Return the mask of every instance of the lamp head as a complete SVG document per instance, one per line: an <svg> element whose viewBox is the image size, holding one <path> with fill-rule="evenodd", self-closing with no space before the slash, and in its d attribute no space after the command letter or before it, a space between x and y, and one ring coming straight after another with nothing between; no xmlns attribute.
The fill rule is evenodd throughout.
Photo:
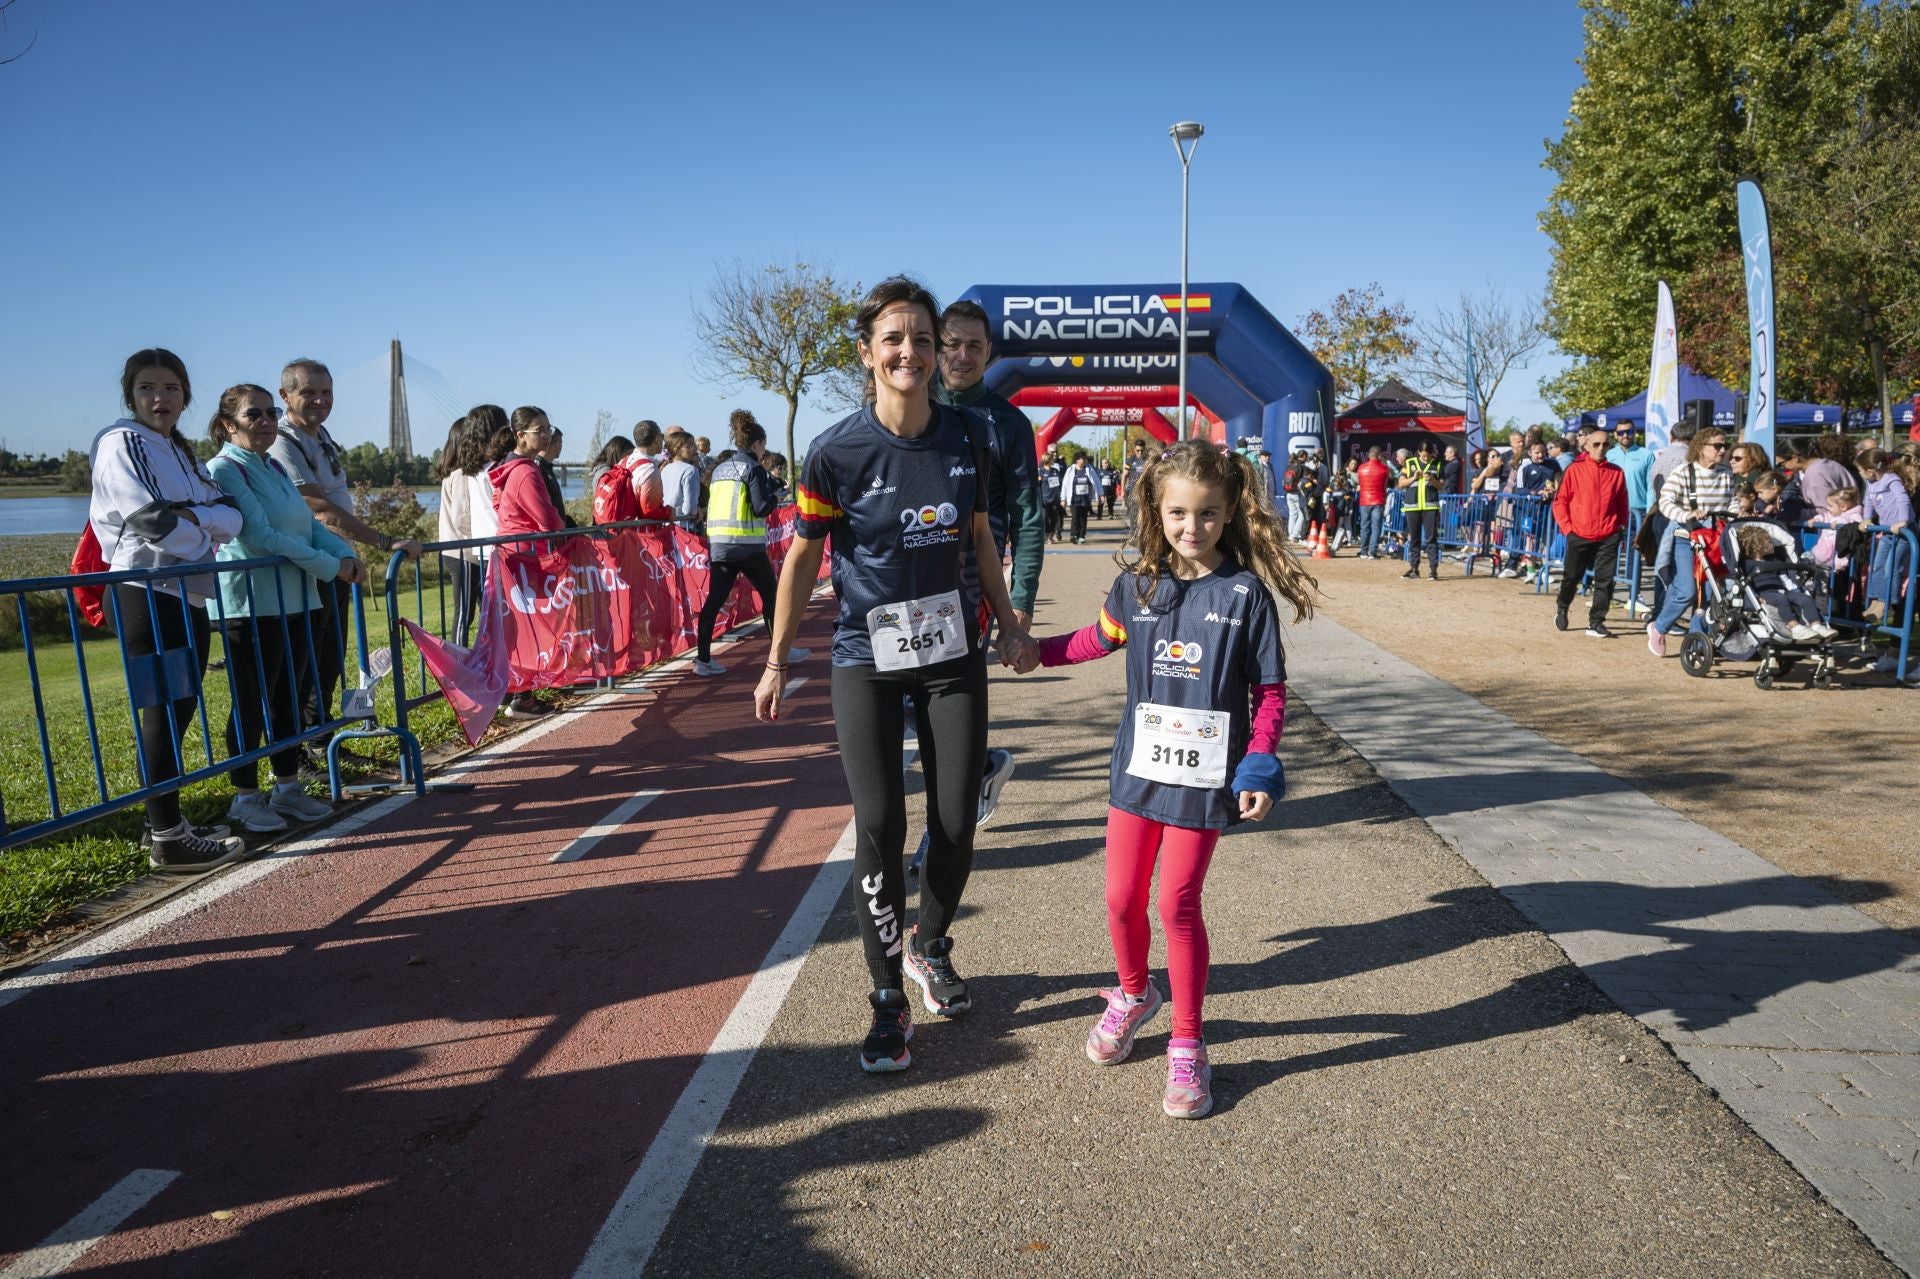
<svg viewBox="0 0 1920 1279"><path fill-rule="evenodd" d="M1194 121L1181 121L1171 126L1169 132L1171 137L1180 142L1197 140L1204 134L1204 127L1201 123Z"/></svg>

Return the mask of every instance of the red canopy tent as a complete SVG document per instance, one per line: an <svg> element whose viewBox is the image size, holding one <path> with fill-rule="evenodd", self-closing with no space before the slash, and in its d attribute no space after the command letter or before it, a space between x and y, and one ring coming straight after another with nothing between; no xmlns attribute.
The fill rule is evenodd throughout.
<svg viewBox="0 0 1920 1279"><path fill-rule="evenodd" d="M1358 448L1377 444L1389 449L1415 446L1429 440L1439 447L1447 444L1464 445L1465 410L1442 404L1394 379L1388 379L1371 396L1335 417L1336 439L1358 436L1368 437L1354 445Z"/></svg>

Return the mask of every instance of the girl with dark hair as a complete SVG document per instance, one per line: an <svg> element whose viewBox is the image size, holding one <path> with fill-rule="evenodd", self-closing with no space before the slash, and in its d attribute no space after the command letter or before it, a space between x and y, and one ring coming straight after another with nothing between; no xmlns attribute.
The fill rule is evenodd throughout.
<svg viewBox="0 0 1920 1279"><path fill-rule="evenodd" d="M230 757L252 751L263 741L290 741L300 732L299 693L309 677L315 628L309 615L324 606L317 583L365 584L368 574L350 545L320 523L292 481L268 455L278 435L272 397L263 387L245 383L224 391L208 432L223 447L208 466L213 480L236 503L244 520L239 536L219 549L221 560L284 558L287 565L222 575L220 597L233 702L225 735ZM289 823L318 821L332 814L332 806L306 794L298 777L303 752L296 743L271 756L274 785L270 795L258 790L258 762L238 766L228 774L236 792L227 819L256 834L287 830Z"/></svg>
<svg viewBox="0 0 1920 1279"><path fill-rule="evenodd" d="M1238 821L1263 819L1284 792L1284 773L1274 753L1285 716L1285 668L1275 596L1290 603L1296 623L1311 616L1317 583L1286 549L1286 532L1260 494L1261 476L1251 461L1202 441L1188 441L1147 465L1138 482L1141 511L1136 538L1095 625L1041 642L1041 664L1056 667L1127 651L1127 710L1111 754L1105 902L1120 984L1102 992L1107 1005L1086 1038L1085 1053L1097 1065L1114 1065L1129 1056L1136 1034L1162 1003L1148 973L1148 895L1157 868L1173 1013L1162 1111L1174 1118L1200 1118L1211 1110L1210 1073L1200 1019L1210 960L1201 900L1205 875L1222 830Z"/></svg>
<svg viewBox="0 0 1920 1279"><path fill-rule="evenodd" d="M490 448L493 465L489 471L499 535L554 533L565 528L565 517L553 502L537 459L552 430L545 413L537 407L523 406L515 409L507 427L495 432Z"/></svg>
<svg viewBox="0 0 1920 1279"><path fill-rule="evenodd" d="M694 671L703 677L724 674L724 666L711 658L712 633L716 620L738 577L745 575L759 599L762 612L771 622L775 606L776 583L766 545L766 520L778 503L778 487L762 464L766 451L766 432L749 411L736 409L730 418L731 454L716 465L710 483L707 526L710 550L710 579L708 593L699 615ZM786 660L795 663L810 655L810 649L790 648Z"/></svg>
<svg viewBox="0 0 1920 1279"><path fill-rule="evenodd" d="M129 414L102 430L91 444L92 489L89 519L104 558L113 570L155 569L211 562L220 546L239 535L243 520L237 505L213 481L177 425L192 396L185 364L169 350L149 347L128 357L121 378L122 399ZM180 776L178 750L197 703L208 657L210 626L205 609L215 578L204 574L158 578L148 583L124 583L112 587L107 613L121 641L130 670L129 693L139 710L138 757L144 787L160 786ZM198 832L183 819L177 792L170 790L145 801L151 867L170 873L199 873L243 856L245 844L221 826Z"/></svg>
<svg viewBox="0 0 1920 1279"><path fill-rule="evenodd" d="M1033 645L1014 615L986 514L983 460L962 413L930 399L940 332L940 308L925 287L899 276L877 284L859 307L857 351L870 379L871 403L820 434L809 451L797 490L796 540L780 572L769 661L754 696L758 718L773 721L780 713L793 644L830 534L838 611L833 641L832 700L839 750L854 805L855 879L871 992L872 1026L860 1050L860 1067L870 1072L905 1070L912 1025L902 972L919 986L928 1011L950 1017L971 1007L967 988L952 964L950 930L970 871L986 745L986 682L983 625L988 610L998 623L1000 660L1017 667L1036 661ZM906 928L902 857L906 835L903 759L904 700L911 704L922 746L930 845L921 876L919 922Z"/></svg>
<svg viewBox="0 0 1920 1279"><path fill-rule="evenodd" d="M489 472L493 463L492 442L497 432L508 429L508 417L505 410L498 405L482 404L470 409L465 420L466 427L461 444L458 466L467 483L470 536L475 540L498 536L499 530ZM479 547L478 561L483 592L487 566L493 547ZM477 618L479 604L476 599L474 613Z"/></svg>
<svg viewBox="0 0 1920 1279"><path fill-rule="evenodd" d="M465 416L453 422L436 468L440 480L441 494L438 512L438 535L441 542L466 541L478 536L473 527L472 487L462 467L469 422ZM440 555L443 575L452 582L455 600L455 619L449 637L462 646L470 644L471 628L479 606L483 557L480 548L465 548Z"/></svg>

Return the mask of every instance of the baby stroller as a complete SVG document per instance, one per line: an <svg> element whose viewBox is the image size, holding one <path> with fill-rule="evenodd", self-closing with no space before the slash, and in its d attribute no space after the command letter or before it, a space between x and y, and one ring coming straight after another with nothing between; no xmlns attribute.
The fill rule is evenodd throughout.
<svg viewBox="0 0 1920 1279"><path fill-rule="evenodd" d="M1797 640L1771 620L1755 582L1762 569L1742 554L1737 539L1742 528L1762 528L1778 555L1765 563L1790 585L1814 595L1818 577L1802 558L1797 539L1782 526L1769 520L1751 518L1704 522L1689 530L1697 588L1695 616L1680 651L1681 666L1690 676L1705 677L1717 659L1741 662L1759 660L1753 679L1758 689L1772 689L1776 675L1784 673L1803 657L1814 658L1813 687L1832 688L1835 665L1832 629L1821 627L1821 633Z"/></svg>

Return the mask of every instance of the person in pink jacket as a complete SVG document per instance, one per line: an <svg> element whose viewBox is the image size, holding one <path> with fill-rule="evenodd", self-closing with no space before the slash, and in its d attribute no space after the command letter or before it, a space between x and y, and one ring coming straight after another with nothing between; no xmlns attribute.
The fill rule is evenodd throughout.
<svg viewBox="0 0 1920 1279"><path fill-rule="evenodd" d="M493 492L499 535L553 533L565 528L565 518L554 504L535 458L551 436L552 429L544 411L530 405L514 409L509 426L495 433L489 450L494 463L488 473Z"/></svg>
<svg viewBox="0 0 1920 1279"><path fill-rule="evenodd" d="M551 437L551 426L543 410L528 405L514 409L508 425L495 431L488 451L493 464L488 472L499 535L555 533L565 528L565 520L554 503L535 457ZM549 712L549 707L530 692L522 692L509 699L503 710L510 719L536 718ZM541 551L552 549L552 542L504 544L508 550Z"/></svg>

